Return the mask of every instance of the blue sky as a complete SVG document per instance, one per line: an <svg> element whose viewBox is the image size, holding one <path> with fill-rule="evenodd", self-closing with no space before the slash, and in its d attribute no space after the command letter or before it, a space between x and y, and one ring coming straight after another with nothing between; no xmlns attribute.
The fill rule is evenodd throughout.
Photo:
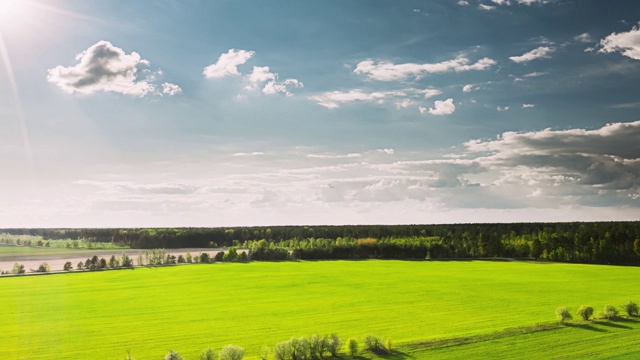
<svg viewBox="0 0 640 360"><path fill-rule="evenodd" d="M523 0L345 1L161 1L0 0L0 227L157 226L210 226L299 224L367 224L542 221L640 220L640 29L640 4L636 1Z"/></svg>

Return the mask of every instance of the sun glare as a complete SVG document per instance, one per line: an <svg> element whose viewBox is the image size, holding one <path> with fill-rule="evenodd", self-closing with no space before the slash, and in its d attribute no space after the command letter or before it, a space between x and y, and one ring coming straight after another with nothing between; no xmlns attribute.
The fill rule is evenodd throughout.
<svg viewBox="0 0 640 360"><path fill-rule="evenodd" d="M0 29L5 29L16 26L23 22L23 21L27 15L29 5L29 1L25 0L0 0Z"/></svg>

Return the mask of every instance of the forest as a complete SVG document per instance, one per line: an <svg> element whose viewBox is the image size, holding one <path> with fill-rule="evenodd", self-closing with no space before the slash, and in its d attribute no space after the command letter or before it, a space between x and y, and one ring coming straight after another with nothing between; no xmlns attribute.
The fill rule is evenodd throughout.
<svg viewBox="0 0 640 360"><path fill-rule="evenodd" d="M1 234L41 236L45 240L67 239L111 243L115 245L143 249L150 249L238 247L249 249L252 260L283 260L287 258L304 259L418 259L526 258L566 262L635 265L640 265L640 222L574 222L570 223L513 223L475 224L303 226L184 228L174 228L48 229L44 228L24 229L14 228L0 229Z"/></svg>

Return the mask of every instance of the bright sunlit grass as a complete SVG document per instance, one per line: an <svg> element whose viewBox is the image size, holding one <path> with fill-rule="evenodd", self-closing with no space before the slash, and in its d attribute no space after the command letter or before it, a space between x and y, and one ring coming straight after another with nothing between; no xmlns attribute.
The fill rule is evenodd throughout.
<svg viewBox="0 0 640 360"><path fill-rule="evenodd" d="M368 261L324 261L320 262L298 262L200 265L0 279L0 331L3 335L0 347L0 357L49 359L72 358L123 359L128 348L135 359L160 359L171 349L175 349L188 359L196 359L200 351L208 346L219 348L230 343L246 347L248 358L255 358L260 348L297 336L335 332L343 338L354 337L360 339L369 333L392 338L397 345L413 341L485 334L509 328L554 322L556 306L567 306L573 314L582 303L599 309L606 304L618 305L630 300L640 301L639 268L610 266L467 261L454 262Z"/></svg>

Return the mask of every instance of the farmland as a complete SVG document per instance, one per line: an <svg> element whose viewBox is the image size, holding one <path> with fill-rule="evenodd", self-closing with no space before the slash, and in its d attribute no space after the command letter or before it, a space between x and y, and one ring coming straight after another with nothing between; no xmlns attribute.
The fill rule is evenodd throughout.
<svg viewBox="0 0 640 360"><path fill-rule="evenodd" d="M604 342L604 350L618 348L620 355L631 349L623 346L637 342L639 326L633 318L624 323L592 324L593 328L604 331L587 331L582 327L566 327L528 334L493 339L461 346L436 349L420 346L418 342L465 337L481 337L508 329L553 323L555 307L566 306L574 313L579 305L588 304L599 310L605 304L618 305L640 297L639 268L631 267L495 261L368 261L265 262L196 265L0 279L0 309L2 341L0 355L4 358L36 358L41 359L82 358L123 359L128 348L136 359L161 359L171 348L193 360L207 346L218 348L230 343L246 347L248 359L256 357L261 347L302 335L337 333L344 339L351 337L360 338L369 333L393 339L397 349L416 358L453 356L457 354L482 354L488 344L504 351L514 342L542 346L548 342L579 340L579 345L589 347L589 340L610 336L613 340Z"/></svg>

